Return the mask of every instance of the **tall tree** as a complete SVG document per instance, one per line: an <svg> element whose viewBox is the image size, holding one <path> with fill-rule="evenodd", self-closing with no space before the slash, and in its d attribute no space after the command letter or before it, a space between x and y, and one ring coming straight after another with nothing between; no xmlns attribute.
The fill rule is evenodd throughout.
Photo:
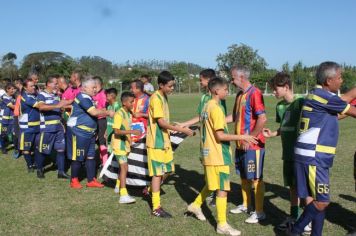
<svg viewBox="0 0 356 236"><path fill-rule="evenodd" d="M1 68L2 66L1 73L2 77L7 78L14 79L18 77L18 69L16 64L15 63L16 58L17 60L17 55L14 53L10 52L6 54L1 58Z"/></svg>

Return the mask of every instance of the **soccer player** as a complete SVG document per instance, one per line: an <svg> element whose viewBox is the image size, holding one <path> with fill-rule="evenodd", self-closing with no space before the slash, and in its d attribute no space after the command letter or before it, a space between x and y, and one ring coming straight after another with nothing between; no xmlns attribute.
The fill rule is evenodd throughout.
<svg viewBox="0 0 356 236"><path fill-rule="evenodd" d="M250 217L245 220L246 223L256 223L266 218L263 208L265 186L263 180L263 167L265 151L264 148L265 139L262 133L263 128L267 120L265 112L263 97L261 91L252 85L250 81L250 71L246 66L238 65L240 66L235 66L231 69L232 83L241 90L237 95L232 115L235 122L235 134L239 135L248 134L257 137L259 141L258 144L249 144L244 141L236 141L236 148L235 157L236 161L236 170L238 174L240 172L243 203L236 208L229 211L234 214L250 211L251 206L251 184L254 184L255 206L255 211L251 213Z"/></svg>
<svg viewBox="0 0 356 236"><path fill-rule="evenodd" d="M112 110L115 114L121 107L121 106L117 99L118 92L116 88L110 88L106 90L106 96L108 104L107 108L106 109L108 110ZM111 153L112 150L111 143L113 132L113 127L112 129L113 122L113 118L109 117L107 117L107 128L106 133L107 139L108 151Z"/></svg>
<svg viewBox="0 0 356 236"><path fill-rule="evenodd" d="M57 178L69 179L69 175L65 174L65 137L63 125L61 121L62 119L62 113L60 108L55 108L46 106L42 106L42 104L54 105L58 105L60 103L60 99L57 94L58 88L58 80L56 76L48 76L46 83L46 88L38 94L37 99L39 104L40 116L41 123L40 124L40 133L39 140L37 143L39 153L41 154L38 166L37 166L40 171L43 172L43 163L45 159L49 157L51 153L55 150L57 154L56 155L56 162L58 170ZM71 101L64 100L61 102L63 106L71 103ZM44 177L43 173L40 175Z"/></svg>
<svg viewBox="0 0 356 236"><path fill-rule="evenodd" d="M131 140L131 135L140 135L140 130L135 130L131 128L132 116L131 111L133 107L134 99L135 97L133 93L129 92L123 92L121 96L121 100L122 106L119 111L115 113L113 126L114 132L114 136L112 140L112 145L113 151L118 162L120 166L120 170L119 177L118 181L120 185L120 196L119 203L126 204L135 202L135 199L128 194L126 187L126 179L128 168L127 158L130 152Z"/></svg>
<svg viewBox="0 0 356 236"><path fill-rule="evenodd" d="M270 84L274 94L277 99L282 99L276 106L276 122L281 124L277 131L271 132L271 130L266 128L263 131L263 135L268 138L273 137L280 136L282 143L283 176L284 180L284 185L290 187L290 199L291 203L290 210L290 218L288 217L278 228L281 230L286 230L287 224L290 220L296 221L302 208L299 207L299 200L296 193L296 181L294 175L294 147L299 131L299 123L300 115L304 100L303 96L294 95L292 88L292 82L289 74L283 72L279 72L271 79Z"/></svg>
<svg viewBox="0 0 356 236"><path fill-rule="evenodd" d="M329 170L332 166L338 139L338 114L345 114L351 116L356 117L356 108L351 106L341 99L337 94L338 90L343 83L341 66L334 62L324 62L319 65L316 74L316 80L317 86L310 93L307 97L303 106L300 121L300 134L297 139L295 146L295 171L297 183L297 193L300 198L306 199L306 206L302 214L292 228L287 231L288 235L301 235L305 226L312 221L312 235L318 236L322 235L323 226L325 215L325 210L330 201Z"/></svg>
<svg viewBox="0 0 356 236"><path fill-rule="evenodd" d="M15 95L14 94L15 100L14 113L13 118L14 116L14 126L13 128L14 132L13 137L14 149L13 158L17 159L20 155L19 146L19 141L20 133L19 122L18 118L20 114L20 110L21 94L23 86L23 79L19 78L14 81L14 82L16 89L17 89Z"/></svg>
<svg viewBox="0 0 356 236"><path fill-rule="evenodd" d="M98 131L97 129L98 140L99 152L102 166L103 165L104 165L108 158L108 153L107 149L106 142L105 134L107 126L106 116L99 116L97 119ZM106 109L106 103L107 103L105 91L103 88L103 81L101 77L97 76L94 77L96 84L97 94L92 97L95 103L97 109Z"/></svg>
<svg viewBox="0 0 356 236"><path fill-rule="evenodd" d="M148 115L149 97L144 91L144 85L142 81L138 80L134 80L130 85L130 89L131 91L135 96L134 102L132 110L132 129L137 129L141 130L141 135L137 136L133 135L132 138L132 142L136 142L140 139L146 135L148 119Z"/></svg>
<svg viewBox="0 0 356 236"><path fill-rule="evenodd" d="M83 74L82 70L78 69L77 69L72 72L70 79L71 86L66 89L63 91L61 99L68 100L74 100L78 93L80 93L81 83L81 82L83 78Z"/></svg>
<svg viewBox="0 0 356 236"><path fill-rule="evenodd" d="M149 122L147 132L147 138L146 143L147 147L148 163L149 175L152 176L152 204L153 208L152 215L164 218L171 218L172 216L161 207L160 200L160 188L162 177L167 173L174 172L173 153L169 136L169 132L172 131L182 132L189 136L193 136L193 131L188 128L183 128L185 127L171 125L169 111L167 96L173 92L175 83L173 75L167 71L162 71L158 76L158 81L159 89L150 97L149 112L148 110L149 118Z"/></svg>
<svg viewBox="0 0 356 236"><path fill-rule="evenodd" d="M115 112L111 111L96 109L92 98L96 93L96 81L91 76L87 76L82 82L81 92L76 97L72 105L72 113L67 123L67 155L68 159L72 160L71 167L71 182L70 184L71 188L78 189L82 188L78 178L80 169L82 164L85 163L87 172L87 187L96 187L100 188L104 186L95 179L95 169L96 165L95 158L95 139L97 127L97 122L96 118L100 116L109 116L113 117L114 113Z"/></svg>
<svg viewBox="0 0 356 236"><path fill-rule="evenodd" d="M3 154L7 154L7 141L13 140L13 127L14 123L13 116L13 111L15 106L15 100L14 95L16 91L16 89L14 85L10 83L5 86L5 90L6 92L1 98L0 112L2 117L0 127L1 127L0 134L0 143L2 151Z"/></svg>
<svg viewBox="0 0 356 236"><path fill-rule="evenodd" d="M231 227L227 222L226 218L227 198L227 194L230 189L230 168L229 166L232 162L232 155L229 141L243 140L249 143L257 143L256 138L248 135L232 135L228 134L228 128L225 119L225 113L223 109L220 105L220 100L225 99L228 93L228 88L227 81L219 77L215 77L209 81L208 86L212 97L204 107L201 113L201 127L202 133L201 137L202 161L204 166L206 183L203 189L192 204L188 205L188 211L196 215L199 220L207 220L201 210L201 206L206 197L213 191L217 191L216 198L217 220L217 233L228 235L240 235L241 232Z"/></svg>

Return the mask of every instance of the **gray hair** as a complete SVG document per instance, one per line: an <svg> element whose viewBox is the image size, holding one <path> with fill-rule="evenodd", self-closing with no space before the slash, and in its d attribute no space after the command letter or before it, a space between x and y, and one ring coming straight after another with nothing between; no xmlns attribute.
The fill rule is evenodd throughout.
<svg viewBox="0 0 356 236"><path fill-rule="evenodd" d="M89 84L94 83L96 83L96 81L93 76L89 75L88 76L84 76L84 77L81 83L83 87L85 87Z"/></svg>
<svg viewBox="0 0 356 236"><path fill-rule="evenodd" d="M316 80L317 84L322 85L327 81L327 79L333 78L336 76L337 72L337 71L341 69L341 66L335 62L327 61L320 64L316 72Z"/></svg>
<svg viewBox="0 0 356 236"><path fill-rule="evenodd" d="M246 79L249 80L250 78L251 73L249 68L247 66L241 65L236 65L232 67L231 70L231 71L236 70L239 75L240 73L243 74Z"/></svg>

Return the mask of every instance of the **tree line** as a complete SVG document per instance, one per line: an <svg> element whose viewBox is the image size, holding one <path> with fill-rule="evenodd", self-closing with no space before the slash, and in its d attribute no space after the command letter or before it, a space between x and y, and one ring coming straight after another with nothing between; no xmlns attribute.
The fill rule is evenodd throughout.
<svg viewBox="0 0 356 236"><path fill-rule="evenodd" d="M98 56L83 56L79 58L74 58L61 52L46 51L48 52L37 52L26 55L19 64L16 64L17 56L14 52L8 52L1 57L0 74L0 79L8 78L13 80L20 77L25 78L29 72L35 72L39 74L42 81L49 75L60 74L69 77L72 71L79 68L85 72L102 77L107 86L112 86L124 89L128 89L129 83L132 80L138 78L143 74L147 74L152 78L156 77L161 70L169 70L177 79L177 83L176 90L180 92L189 93L199 92L199 73L204 67L193 63L172 61L154 60L126 61L125 63L117 64ZM249 67L252 71L251 80L254 84L262 90L266 90L266 82L278 71L275 69L269 69L266 60L253 48L245 44L233 44L227 48L227 51L218 55L216 59L217 65L216 71L222 76L230 80L230 68L234 65L241 64ZM313 66L304 66L301 60L295 64L291 65L287 62L281 66L280 70L287 72L291 75L295 93L304 93L315 85L315 72L317 65ZM356 66L343 64L343 75L344 83L341 89L342 92L356 85ZM151 81L155 86L155 80Z"/></svg>

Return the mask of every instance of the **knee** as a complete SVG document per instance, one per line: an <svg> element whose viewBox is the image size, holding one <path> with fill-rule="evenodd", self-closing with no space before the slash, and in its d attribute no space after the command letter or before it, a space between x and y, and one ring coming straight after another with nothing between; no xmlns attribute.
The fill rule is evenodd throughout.
<svg viewBox="0 0 356 236"><path fill-rule="evenodd" d="M31 153L28 151L23 151L23 154L27 155Z"/></svg>
<svg viewBox="0 0 356 236"><path fill-rule="evenodd" d="M324 202L314 201L314 204L316 208L320 211L322 211L326 209L326 208L329 204L329 202Z"/></svg>

